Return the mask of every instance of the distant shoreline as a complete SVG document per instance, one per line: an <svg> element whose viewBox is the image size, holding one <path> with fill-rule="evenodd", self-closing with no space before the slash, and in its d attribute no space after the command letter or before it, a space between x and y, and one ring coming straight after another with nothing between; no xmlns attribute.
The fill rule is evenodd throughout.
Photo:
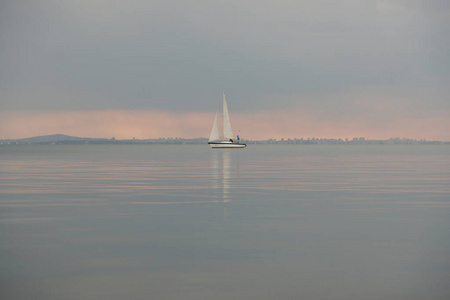
<svg viewBox="0 0 450 300"><path fill-rule="evenodd" d="M0 145L14 145L35 144L48 145L57 144L61 145L98 144L182 144L207 144L208 138L195 138L191 139L181 138L136 139L123 139L121 140L113 138L109 139L101 138L83 138L59 134L49 135L18 139L6 139L0 140ZM309 145L325 144L334 145L340 144L343 145L384 145L403 144L407 145L428 144L450 144L450 141L429 141L421 139L392 138L385 140L372 140L360 137L361 138L344 139L310 138L296 138L259 140L255 141L251 140L241 140L245 143L250 144L276 144Z"/></svg>

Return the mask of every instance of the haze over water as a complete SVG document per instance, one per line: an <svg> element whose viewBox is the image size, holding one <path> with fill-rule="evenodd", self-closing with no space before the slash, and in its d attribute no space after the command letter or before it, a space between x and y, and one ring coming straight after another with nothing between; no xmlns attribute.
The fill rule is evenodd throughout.
<svg viewBox="0 0 450 300"><path fill-rule="evenodd" d="M239 150L212 150L206 145L65 145L0 146L0 299L11 299L289 299L450 299L450 263L450 147L446 145L261 145Z"/></svg>

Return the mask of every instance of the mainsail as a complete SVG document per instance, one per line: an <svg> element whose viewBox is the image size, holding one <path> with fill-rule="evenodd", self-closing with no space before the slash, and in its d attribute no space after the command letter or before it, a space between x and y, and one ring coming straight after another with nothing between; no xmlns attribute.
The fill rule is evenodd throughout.
<svg viewBox="0 0 450 300"><path fill-rule="evenodd" d="M222 100L223 104L222 109L223 125L222 127L223 131L223 135L221 135L219 130L218 123L218 115L220 114L216 113L216 114L211 132L210 136L209 141L224 140L228 140L233 139L234 135L231 126L227 104L225 93L223 93L223 98Z"/></svg>
<svg viewBox="0 0 450 300"><path fill-rule="evenodd" d="M226 139L233 139L234 136L233 131L231 127L231 124L228 111L227 103L224 91L223 93L223 138Z"/></svg>
<svg viewBox="0 0 450 300"><path fill-rule="evenodd" d="M216 113L215 119L213 125L209 139L209 141L219 140L221 138L217 122L218 117L218 113Z"/></svg>

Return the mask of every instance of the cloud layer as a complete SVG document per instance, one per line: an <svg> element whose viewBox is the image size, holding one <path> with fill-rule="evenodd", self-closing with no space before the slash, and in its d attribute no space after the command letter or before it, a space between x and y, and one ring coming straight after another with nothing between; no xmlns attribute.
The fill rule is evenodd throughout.
<svg viewBox="0 0 450 300"><path fill-rule="evenodd" d="M223 89L227 91L233 111L255 116L262 114L285 116L289 111L305 112L316 117L317 128L332 124L328 131L356 121L367 122L367 132L375 132L381 125L392 125L392 136L397 128L393 125L407 119L428 120L445 127L436 127L436 135L449 125L438 120L449 110L450 44L448 30L450 26L450 8L447 1L359 0L281 1L203 1L162 1L134 0L130 1L46 0L17 0L0 3L0 109L4 112L26 112L32 116L56 111L89 114L88 111L132 111L141 110L185 116L213 112ZM166 126L157 130L161 136L171 136L174 132L161 132ZM417 137L431 135L418 129ZM178 121L172 115L165 119L175 122L175 128ZM282 137L286 132L280 131L272 134ZM1 129L7 135L13 132Z"/></svg>

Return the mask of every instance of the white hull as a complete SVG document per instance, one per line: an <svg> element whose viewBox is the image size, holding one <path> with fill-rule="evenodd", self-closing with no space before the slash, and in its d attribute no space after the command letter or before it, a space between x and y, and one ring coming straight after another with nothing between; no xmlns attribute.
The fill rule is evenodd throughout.
<svg viewBox="0 0 450 300"><path fill-rule="evenodd" d="M224 142L226 143L210 143L211 148L215 149L222 148L242 148L246 147L246 144L233 143L229 142Z"/></svg>

